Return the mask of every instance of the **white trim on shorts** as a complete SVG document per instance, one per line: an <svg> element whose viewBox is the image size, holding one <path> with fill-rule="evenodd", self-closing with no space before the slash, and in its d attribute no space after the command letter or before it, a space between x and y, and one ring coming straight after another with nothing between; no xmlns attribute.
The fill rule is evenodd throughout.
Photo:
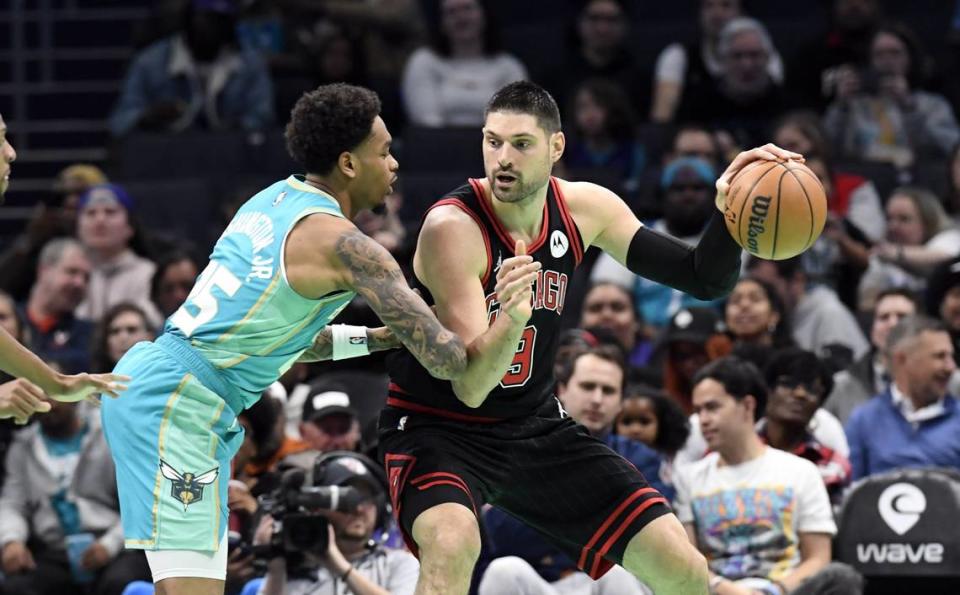
<svg viewBox="0 0 960 595"><path fill-rule="evenodd" d="M222 538L216 552L211 552L188 550L144 550L152 573L153 582L157 583L163 579L179 577L196 578L205 578L225 581L226 576L227 554L228 547L227 536L228 531L224 530Z"/></svg>

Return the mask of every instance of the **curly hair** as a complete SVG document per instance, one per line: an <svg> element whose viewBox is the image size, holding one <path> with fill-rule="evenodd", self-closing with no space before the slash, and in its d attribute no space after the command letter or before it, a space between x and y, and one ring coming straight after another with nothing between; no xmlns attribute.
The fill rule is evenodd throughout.
<svg viewBox="0 0 960 595"><path fill-rule="evenodd" d="M691 431L689 420L680 405L664 391L642 384L628 386L624 400L628 399L647 400L651 402L658 424L658 431L652 447L673 457L684 445Z"/></svg>
<svg viewBox="0 0 960 595"><path fill-rule="evenodd" d="M340 154L354 149L364 141L370 133L373 122L381 110L381 103L376 93L362 87L340 83L321 86L303 95L294 106L285 133L288 152L308 173L327 174L335 167Z"/></svg>

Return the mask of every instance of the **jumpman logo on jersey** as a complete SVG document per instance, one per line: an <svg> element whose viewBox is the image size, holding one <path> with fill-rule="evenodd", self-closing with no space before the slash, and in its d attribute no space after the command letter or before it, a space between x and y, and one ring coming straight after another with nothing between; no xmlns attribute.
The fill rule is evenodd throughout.
<svg viewBox="0 0 960 595"><path fill-rule="evenodd" d="M498 258L493 270L494 274L498 274L500 269L501 269L503 260L502 256L502 252L498 252Z"/></svg>

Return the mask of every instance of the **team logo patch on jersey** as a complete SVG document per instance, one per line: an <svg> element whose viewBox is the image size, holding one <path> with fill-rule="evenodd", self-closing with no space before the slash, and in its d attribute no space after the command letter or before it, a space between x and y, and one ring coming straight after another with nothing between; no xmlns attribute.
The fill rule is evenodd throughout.
<svg viewBox="0 0 960 595"><path fill-rule="evenodd" d="M551 255L555 258L560 258L566 253L569 247L569 241L565 234L560 230L556 230L551 234L550 241L550 247Z"/></svg>
<svg viewBox="0 0 960 595"><path fill-rule="evenodd" d="M162 475L172 482L171 496L182 503L185 511L188 505L198 502L202 500L204 487L214 482L218 478L219 469L215 468L198 475L189 472L179 473L170 465L161 459L160 467Z"/></svg>

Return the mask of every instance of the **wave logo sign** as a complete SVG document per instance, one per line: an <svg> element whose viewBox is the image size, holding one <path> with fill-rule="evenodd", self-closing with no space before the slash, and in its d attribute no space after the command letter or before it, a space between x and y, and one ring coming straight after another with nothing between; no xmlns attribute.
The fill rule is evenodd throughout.
<svg viewBox="0 0 960 595"><path fill-rule="evenodd" d="M878 503L879 513L888 526L899 535L903 535L916 525L921 515L926 509L926 498L923 492L914 485L906 483L897 483L886 488L880 496Z"/></svg>

